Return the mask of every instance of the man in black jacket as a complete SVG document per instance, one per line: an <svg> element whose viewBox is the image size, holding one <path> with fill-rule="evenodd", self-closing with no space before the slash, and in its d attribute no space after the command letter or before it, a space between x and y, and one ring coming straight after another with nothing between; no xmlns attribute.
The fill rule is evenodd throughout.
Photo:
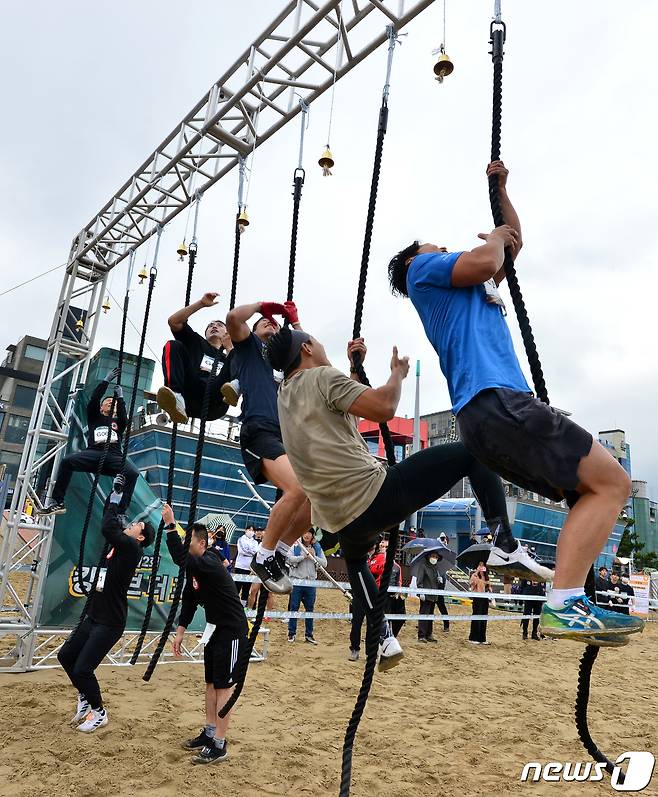
<svg viewBox="0 0 658 797"><path fill-rule="evenodd" d="M127 616L127 593L144 551L154 540L154 528L150 522L136 521L124 528L118 513L124 479L120 476L104 513L101 530L110 547L105 559L105 573L101 572L96 589L89 602L87 614L71 634L58 653L58 659L78 692L77 711L71 722L79 723L78 730L88 733L108 724L108 716L103 704L99 684L93 672L124 633Z"/></svg>
<svg viewBox="0 0 658 797"><path fill-rule="evenodd" d="M120 470L122 460L121 439L128 423L126 409L121 386L117 385L114 389L114 396L104 396L109 384L117 378L119 371L116 367L99 384L93 392L87 408L88 432L88 447L84 450L72 453L64 457L60 464L50 503L36 512L40 515L51 515L64 514L66 510L64 500L73 472L82 472L95 473L102 458L109 432L110 441L101 475L116 476ZM125 512L129 505L139 473L136 467L127 459L124 467L125 487L119 506L119 512Z"/></svg>
<svg viewBox="0 0 658 797"><path fill-rule="evenodd" d="M184 749L201 751L193 759L193 763L204 764L225 760L228 756L226 736L231 713L222 719L217 715L228 699L235 685L236 670L247 641L248 625L236 586L216 551L208 547L208 534L205 525L193 523L188 556L186 557L183 543L177 532L173 511L166 503L163 510L163 519L167 532L166 543L173 561L180 566L186 565L186 578L179 621L173 645L175 656L181 656L181 647L186 629L192 620L199 605L204 606L207 624L203 639L205 643L204 658L206 690L205 694L206 724L198 736L185 742Z"/></svg>

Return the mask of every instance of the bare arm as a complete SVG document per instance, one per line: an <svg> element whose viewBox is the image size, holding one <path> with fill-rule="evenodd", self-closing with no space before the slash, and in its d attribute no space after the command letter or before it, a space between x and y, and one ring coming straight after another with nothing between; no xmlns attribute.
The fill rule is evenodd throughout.
<svg viewBox="0 0 658 797"><path fill-rule="evenodd" d="M516 239L516 232L511 226L505 225L494 229L490 234L481 233L477 236L484 240L484 244L461 254L454 265L451 277L451 286L459 288L482 284L496 275L501 269L503 264L505 246L513 246Z"/></svg>
<svg viewBox="0 0 658 797"><path fill-rule="evenodd" d="M387 383L377 389L367 388L352 404L348 410L350 414L379 423L390 420L394 415L400 400L402 382L408 373L409 367L408 357L399 358L397 347L393 347L393 354L391 362L391 374Z"/></svg>
<svg viewBox="0 0 658 797"><path fill-rule="evenodd" d="M169 317L168 324L172 332L179 332L187 322L192 315L205 307L210 307L216 305L219 293L215 292L209 292L204 294L202 298L195 302L177 311Z"/></svg>
<svg viewBox="0 0 658 797"><path fill-rule="evenodd" d="M251 332L246 322L255 314L261 312L261 302L238 306L229 312L226 319L228 332L231 338L234 343L240 342L247 339Z"/></svg>
<svg viewBox="0 0 658 797"><path fill-rule="evenodd" d="M520 221L519 217L508 195L506 185L509 172L502 161L494 161L487 166L487 178L491 175L498 175L499 187L499 197L504 223L512 227L517 233L517 241L511 246L513 259L515 261L523 245ZM494 276L497 285L505 278L505 272L502 267Z"/></svg>

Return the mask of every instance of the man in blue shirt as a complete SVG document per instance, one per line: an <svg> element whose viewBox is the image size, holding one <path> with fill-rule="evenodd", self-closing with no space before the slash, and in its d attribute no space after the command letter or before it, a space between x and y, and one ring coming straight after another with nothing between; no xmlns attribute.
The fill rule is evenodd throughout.
<svg viewBox="0 0 658 797"><path fill-rule="evenodd" d="M630 479L615 459L592 436L561 413L534 398L519 365L504 315L504 305L497 288L506 275L503 267L505 248L509 247L515 260L522 246L520 222L506 190L508 171L500 160L488 165L487 175L498 175L501 206L506 224L480 236L484 244L472 250L451 253L444 247L416 242L395 256L389 264L389 279L393 292L410 298L421 319L427 336L438 355L448 385L463 444L477 459L513 483L557 501L566 499L571 508L558 542L554 587L541 614L541 630L548 636L573 638L595 645L626 645L627 634L643 630L642 620L618 617L594 605L585 595L584 586L587 573L606 542L630 493ZM494 567L512 553L497 542L487 565Z"/></svg>
<svg viewBox="0 0 658 797"><path fill-rule="evenodd" d="M264 343L281 328L273 318L274 314L282 316L296 329L300 328L296 306L291 301L281 304L270 302L257 302L236 307L227 315L227 328L233 344L232 373L239 381L242 392L242 406L240 442L244 462L255 483L260 484L268 481L275 485L280 496L272 508L262 541L251 565L251 569L271 592L288 593L292 591L292 584L286 573L285 560L291 545L311 524L311 512L310 505L286 455L282 440L277 407L278 384L271 366L263 357ZM261 315L250 330L247 321L257 313Z"/></svg>

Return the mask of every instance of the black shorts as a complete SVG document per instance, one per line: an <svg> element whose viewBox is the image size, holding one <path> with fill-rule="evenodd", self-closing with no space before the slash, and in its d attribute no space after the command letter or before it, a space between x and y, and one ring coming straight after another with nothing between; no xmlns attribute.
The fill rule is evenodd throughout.
<svg viewBox="0 0 658 797"><path fill-rule="evenodd" d="M504 478L516 485L556 501L566 500L570 504L577 499L578 469L581 459L589 454L594 440L590 434L557 410L534 398L531 394L499 388L484 390L473 398L457 415L461 440L474 457Z"/></svg>
<svg viewBox="0 0 658 797"><path fill-rule="evenodd" d="M234 636L225 632L218 635L216 630L204 648L205 683L212 683L216 689L225 689L234 685L237 667L248 638L244 635Z"/></svg>
<svg viewBox="0 0 658 797"><path fill-rule="evenodd" d="M240 437L241 451L245 465L255 484L261 484L268 481L262 471L262 459L274 460L285 454L281 432L279 425L271 421L256 419L242 423Z"/></svg>

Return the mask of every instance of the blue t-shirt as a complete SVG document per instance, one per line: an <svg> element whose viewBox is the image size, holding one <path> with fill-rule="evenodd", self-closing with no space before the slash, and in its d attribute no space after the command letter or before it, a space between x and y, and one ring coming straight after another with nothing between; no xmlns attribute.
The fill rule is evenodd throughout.
<svg viewBox="0 0 658 797"><path fill-rule="evenodd" d="M524 392L531 392L519 364L508 327L500 305L488 302L484 285L457 288L450 285L454 265L462 252L452 253L430 253L418 255L413 259L407 273L408 294L422 321L427 337L439 356L441 368L447 380L455 415L478 393L487 388L504 388Z"/></svg>
<svg viewBox="0 0 658 797"><path fill-rule="evenodd" d="M263 356L263 345L261 340L252 332L245 340L234 344L234 354L232 359L231 374L239 379L242 395L242 411L241 420L247 421L259 418L278 424L277 397L278 386L274 378L272 368Z"/></svg>

